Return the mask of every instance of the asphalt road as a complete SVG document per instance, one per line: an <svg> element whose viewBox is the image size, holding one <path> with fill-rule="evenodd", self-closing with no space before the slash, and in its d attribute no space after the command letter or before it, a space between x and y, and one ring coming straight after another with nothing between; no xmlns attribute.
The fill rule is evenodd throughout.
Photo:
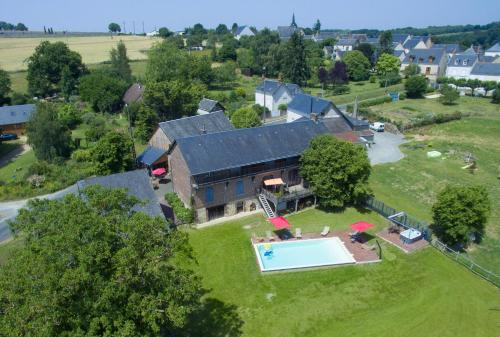
<svg viewBox="0 0 500 337"><path fill-rule="evenodd" d="M34 198L27 199L5 202L0 202L0 242L4 241L11 237L11 233L8 225L8 221L15 219L20 209L26 206L27 202L31 199L35 199L36 198ZM60 191L54 193L36 197L39 199L50 199L48 200L58 199L70 193L77 193L77 188L75 184L69 187Z"/></svg>
<svg viewBox="0 0 500 337"><path fill-rule="evenodd" d="M406 142L403 135L399 134L395 134L388 132L375 132L375 143L368 150L368 154L370 161L372 165L396 162L404 158L404 154L399 148L400 145Z"/></svg>

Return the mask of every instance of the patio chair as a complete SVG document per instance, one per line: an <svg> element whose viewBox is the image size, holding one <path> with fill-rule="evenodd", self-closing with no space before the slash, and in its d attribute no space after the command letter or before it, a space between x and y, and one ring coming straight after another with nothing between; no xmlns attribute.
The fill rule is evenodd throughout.
<svg viewBox="0 0 500 337"><path fill-rule="evenodd" d="M360 233L357 231L353 231L355 232L350 232L349 235L351 242L353 243L357 241L358 241Z"/></svg>
<svg viewBox="0 0 500 337"><path fill-rule="evenodd" d="M327 236L329 234L330 228L329 226L325 226L322 232L321 231L321 236Z"/></svg>
<svg viewBox="0 0 500 337"><path fill-rule="evenodd" d="M295 235L295 236L297 239L301 239L302 237L302 233L300 228L296 228Z"/></svg>
<svg viewBox="0 0 500 337"><path fill-rule="evenodd" d="M269 241L274 241L275 239L271 232L272 231L266 231L266 236Z"/></svg>

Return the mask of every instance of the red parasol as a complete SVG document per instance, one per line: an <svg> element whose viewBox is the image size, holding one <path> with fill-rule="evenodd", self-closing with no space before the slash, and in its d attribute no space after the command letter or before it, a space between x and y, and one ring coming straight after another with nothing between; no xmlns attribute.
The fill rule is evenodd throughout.
<svg viewBox="0 0 500 337"><path fill-rule="evenodd" d="M166 173L166 169L164 168L158 168L154 170L153 169L152 174L156 176L160 176Z"/></svg>
<svg viewBox="0 0 500 337"><path fill-rule="evenodd" d="M375 226L375 225L372 224L367 222L359 221L361 222L357 222L350 225L351 228L359 232L363 232Z"/></svg>
<svg viewBox="0 0 500 337"><path fill-rule="evenodd" d="M269 221L273 224L276 229L281 230L279 229L289 228L291 227L290 223L283 217L279 216L279 217L270 218Z"/></svg>

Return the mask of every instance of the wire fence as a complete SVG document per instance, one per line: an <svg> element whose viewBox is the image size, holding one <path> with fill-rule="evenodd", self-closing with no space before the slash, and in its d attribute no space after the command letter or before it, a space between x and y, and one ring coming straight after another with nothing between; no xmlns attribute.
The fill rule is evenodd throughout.
<svg viewBox="0 0 500 337"><path fill-rule="evenodd" d="M452 249L434 237L431 241L431 245L440 251L447 256L464 266L472 272L495 285L496 287L500 288L500 276L488 270L477 264L464 254L461 253Z"/></svg>
<svg viewBox="0 0 500 337"><path fill-rule="evenodd" d="M477 264L464 254L454 250L434 237L432 236L432 232L428 223L412 217L403 212L399 212L394 208L387 205L385 203L374 198L369 198L366 202L366 207L378 213L388 219L388 220L406 228L411 228L419 230L423 235L424 238L435 248L447 256L468 269L475 274L490 282L497 287L500 288L500 276L489 270Z"/></svg>

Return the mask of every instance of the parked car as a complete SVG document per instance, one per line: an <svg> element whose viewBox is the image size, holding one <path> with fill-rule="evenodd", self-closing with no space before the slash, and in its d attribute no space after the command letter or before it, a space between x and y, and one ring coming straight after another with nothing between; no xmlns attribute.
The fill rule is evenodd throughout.
<svg viewBox="0 0 500 337"><path fill-rule="evenodd" d="M384 132L385 128L385 123L378 122L374 122L376 123L370 124L370 129L377 132Z"/></svg>
<svg viewBox="0 0 500 337"><path fill-rule="evenodd" d="M0 134L0 141L5 141L14 140L18 138L17 134L13 133L4 133Z"/></svg>

